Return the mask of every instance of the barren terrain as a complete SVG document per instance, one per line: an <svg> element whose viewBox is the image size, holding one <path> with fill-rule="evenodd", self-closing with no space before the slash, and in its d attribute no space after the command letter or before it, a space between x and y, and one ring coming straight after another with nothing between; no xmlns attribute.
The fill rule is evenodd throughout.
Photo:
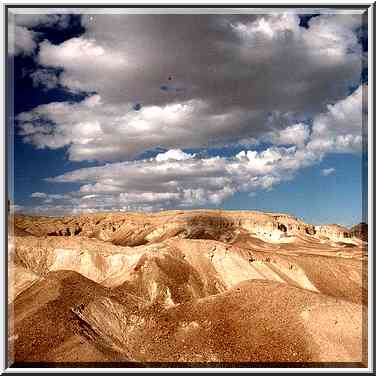
<svg viewBox="0 0 376 376"><path fill-rule="evenodd" d="M287 214L243 211L196 210L192 211L172 211L149 214L129 213L102 213L59 218L16 215L9 221L9 309L10 315L9 356L16 362L70 363L75 362L136 362L140 364L177 362L192 363L309 363L326 362L367 364L367 245L364 227L352 231L336 225L313 226Z"/></svg>

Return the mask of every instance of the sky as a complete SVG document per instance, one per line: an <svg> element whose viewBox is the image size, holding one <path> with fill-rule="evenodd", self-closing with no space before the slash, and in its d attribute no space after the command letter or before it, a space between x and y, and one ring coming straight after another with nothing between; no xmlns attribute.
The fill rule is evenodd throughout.
<svg viewBox="0 0 376 376"><path fill-rule="evenodd" d="M12 202L16 211L40 215L64 215L103 211L150 211L203 208L234 210L255 210L290 213L310 223L336 223L348 226L367 220L366 206L367 168L367 25L360 11L335 12L317 9L298 11L283 9L231 14L129 14L104 10L88 11L76 9L33 10L32 14L20 9L8 13L8 66L13 75L8 90L14 101L9 133L13 137L9 167Z"/></svg>

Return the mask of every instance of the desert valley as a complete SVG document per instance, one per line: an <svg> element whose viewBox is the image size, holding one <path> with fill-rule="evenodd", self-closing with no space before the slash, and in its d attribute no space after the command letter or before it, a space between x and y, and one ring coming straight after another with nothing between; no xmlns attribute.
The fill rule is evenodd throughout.
<svg viewBox="0 0 376 376"><path fill-rule="evenodd" d="M9 311L11 319L9 330L9 357L17 363L37 362L59 364L70 363L173 364L213 364L312 363L323 362L367 364L367 229L364 223L349 229L336 225L309 225L291 215L248 211L188 210L151 213L101 213L57 218L16 215L9 221Z"/></svg>

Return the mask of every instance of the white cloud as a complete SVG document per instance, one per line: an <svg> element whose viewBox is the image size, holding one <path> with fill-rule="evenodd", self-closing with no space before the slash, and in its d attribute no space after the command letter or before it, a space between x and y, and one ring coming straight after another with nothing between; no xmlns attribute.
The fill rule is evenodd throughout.
<svg viewBox="0 0 376 376"><path fill-rule="evenodd" d="M30 73L30 78L32 79L34 88L35 87L41 87L48 90L57 87L59 84L59 80L57 75L56 72L45 69L39 69Z"/></svg>
<svg viewBox="0 0 376 376"><path fill-rule="evenodd" d="M68 146L70 160L118 160L132 158L146 150L157 147L185 149L213 145L219 146L237 143L251 145L257 143L266 132L275 145L301 145L307 140L308 128L302 122L274 124L268 122L271 113L290 114L292 118L314 117L325 110L326 105L344 99L349 86L359 82L362 66L361 47L356 38L356 31L362 20L361 15L322 15L311 20L309 29L300 27L298 15L289 13L276 15L124 15L96 15L93 23L88 16L83 15L84 34L55 46L45 39L39 46L38 62L45 67L62 68L63 72L59 76L59 84L74 92L81 91L97 94L101 101L88 109L88 100L81 103L52 104L41 106L31 111L32 125L21 124L24 140L40 148L54 148ZM338 142L345 148L353 142L343 136ZM140 103L140 111L133 110L134 103ZM27 134L25 127L34 129L32 134ZM46 76L46 85L51 87L51 80ZM81 125L85 124L85 132L80 132ZM46 120L52 123L46 128Z"/></svg>
<svg viewBox="0 0 376 376"><path fill-rule="evenodd" d="M160 153L155 157L156 161L160 162L164 161L173 160L185 160L190 159L194 157L194 155L185 153L182 150L178 149L171 149L164 153Z"/></svg>
<svg viewBox="0 0 376 376"><path fill-rule="evenodd" d="M19 132L25 141L39 148L60 148L68 145L68 152L71 160L118 160L131 158L156 147L172 148L177 147L183 148L204 147L225 145L231 138L231 131L240 134L240 129L246 132L248 122L261 122L260 114L235 112L227 114L211 114L207 104L201 101L192 100L187 102L170 104L163 106L146 106L137 111L132 108L132 104L126 103L121 106L114 106L104 103L99 95L93 95L76 104L70 104L59 102L39 106L30 112L18 114ZM241 138L239 144L256 144L260 141L267 142L277 145L307 145L308 149L315 153L340 152L361 152L366 135L361 133L366 123L366 86L360 86L354 93L332 105L328 105L325 112L315 115L311 133L308 124L298 123L270 131L260 131L259 140Z"/></svg>
<svg viewBox="0 0 376 376"><path fill-rule="evenodd" d="M362 15L321 15L310 20L308 29L300 27L298 15L291 13L258 15L96 15L94 21L83 15L84 34L56 45L46 40L40 43L37 62L43 66L31 75L35 85L44 85L48 89L59 85L73 92L87 92L89 96L79 103L65 102L44 104L17 116L18 130L24 141L38 148L56 149L66 147L69 159L73 161L111 161L103 166L79 169L48 180L52 183L72 182L81 184L79 190L62 195L47 194L38 210L68 212L107 210L151 210L164 208L217 205L238 191L254 192L260 189L269 189L278 183L292 178L297 170L318 162L329 152L359 152L362 147L362 110L366 107L364 97L365 85L348 96L349 87L359 84L364 56L355 34L362 21ZM240 145L246 149L264 143L276 145L265 150L245 150L230 158L220 157L201 158L182 150ZM146 151L158 148L168 150L149 160L133 160ZM28 28L38 22L25 20L18 26ZM28 48L26 42L23 50L31 54L35 47ZM63 70L59 76L53 75L55 67Z"/></svg>
<svg viewBox="0 0 376 376"><path fill-rule="evenodd" d="M120 69L127 66L127 60L123 55L100 45L94 39L87 39L80 37L76 37L68 40L59 45L55 45L46 40L39 44L40 50L38 57L39 64L46 66L61 67L73 72L78 71L80 75L73 80L65 75L62 78L62 84L68 86L73 90L81 90L80 82L88 77L94 78L94 74L97 80L101 81L104 78L102 74L98 75L98 71L108 71ZM84 65L86 70L81 70Z"/></svg>
<svg viewBox="0 0 376 376"><path fill-rule="evenodd" d="M34 198L46 198L47 196L47 194L43 192L35 192L31 194L31 197Z"/></svg>
<svg viewBox="0 0 376 376"><path fill-rule="evenodd" d="M343 148L340 140L352 140L361 137L361 100L362 87L346 98L327 108L326 112L314 117L311 135L307 125L300 123L287 127L280 132L266 133L265 137L277 144L296 145L288 146L273 146L261 151L251 150L243 150L231 158L219 157L202 158L175 148L159 154L152 159L109 163L103 166L80 169L49 179L50 183L80 183L80 190L64 195L47 195L45 204L60 200L73 210L150 210L171 208L216 205L237 192L252 192L262 189L270 189L282 181L291 180L297 170L319 162L327 153L340 151L354 152L356 148ZM156 113L165 110L155 107L143 109L144 113L132 112L131 120L122 131L128 136L122 142L127 145L125 140L129 137L133 140L144 137L163 132L161 124L151 121ZM78 137L83 146L94 137L103 137L103 123L98 118L96 123L82 123L76 128L68 120L65 126L74 133L60 132L59 137ZM37 114L25 113L20 115L21 127L26 137L51 137L50 124L33 125L32 116L42 117L44 108L37 108ZM84 108L89 112L103 105L99 96L94 96L79 104L80 110L71 114L67 112L64 103L47 105L52 112L58 114L62 112L68 116L79 117ZM183 117L185 113L192 111L184 105L176 105L184 114L177 115ZM173 110L168 109L166 117L177 116ZM180 129L172 127L171 132L175 138ZM136 127L132 127L132 121L141 124L141 131ZM335 171L323 169L322 174L327 175ZM109 144L108 148L113 154L113 148L117 144ZM121 124L115 129L122 130Z"/></svg>
<svg viewBox="0 0 376 376"><path fill-rule="evenodd" d="M17 24L28 28L43 27L53 27L58 29L62 29L68 27L70 22L71 16L70 14L62 14L62 9L50 9L48 13L20 13L15 13L13 16ZM70 13L74 13L74 10L71 10Z"/></svg>
<svg viewBox="0 0 376 376"><path fill-rule="evenodd" d="M233 157L194 158L180 150L174 150L169 154L176 156L188 155L188 157L177 159L166 158L158 159L154 158L130 162L110 163L103 166L78 169L47 180L52 183L80 183L80 189L63 195L46 195L44 204L52 204L44 206L55 212L64 204L68 208L75 211L130 210L152 210L174 208L184 208L202 206L219 205L227 198L240 191L254 192L260 189L269 189L282 181L291 179L297 170L316 161L302 150L295 148L273 147L261 152L251 151L244 151Z"/></svg>
<svg viewBox="0 0 376 376"><path fill-rule="evenodd" d="M310 141L307 146L309 150L319 153L337 152L342 153L357 152L361 151L364 146L363 144L366 140L367 114L366 115L367 103L367 85L362 85L350 95L344 99L332 105L327 105L327 111L318 115L314 118L312 129L312 136Z"/></svg>
<svg viewBox="0 0 376 376"><path fill-rule="evenodd" d="M125 103L116 106L104 103L99 95L94 95L81 102L75 104L59 102L39 106L29 112L18 114L19 132L25 142L30 143L38 148L47 148L54 149L68 146L69 159L78 161L83 160L115 160L128 159L136 156L146 150L161 147L168 149L174 148L207 147L214 143L218 146L231 139L232 133L239 134L242 129L244 133L252 122L259 123L260 119L257 113L233 111L227 114L212 114L205 101L193 100L180 103L167 104L162 106L144 106L139 111L135 111L131 103Z"/></svg>
<svg viewBox="0 0 376 376"><path fill-rule="evenodd" d="M321 170L321 174L324 176L328 176L334 173L335 172L335 168L326 168L328 169L323 169Z"/></svg>
<svg viewBox="0 0 376 376"><path fill-rule="evenodd" d="M11 55L29 55L33 54L36 48L39 37L43 34L40 32L33 31L33 28L38 27L53 27L56 29L62 29L69 26L70 18L71 16L67 14L23 14L10 12L8 22L8 53Z"/></svg>
<svg viewBox="0 0 376 376"><path fill-rule="evenodd" d="M308 140L310 133L308 125L301 123L296 124L292 125L280 130L269 132L265 134L262 138L263 141L270 142L276 145L303 145Z"/></svg>
<svg viewBox="0 0 376 376"><path fill-rule="evenodd" d="M31 199L32 198L42 199L42 201L44 204L48 204L56 201L57 200L65 200L70 198L70 195L60 194L47 194L43 192L35 192L30 195Z"/></svg>
<svg viewBox="0 0 376 376"><path fill-rule="evenodd" d="M9 39L8 42L8 53L11 55L20 55L18 54L27 55L31 55L34 51L37 45L35 41L36 33L24 27L19 26L10 24L8 32Z"/></svg>

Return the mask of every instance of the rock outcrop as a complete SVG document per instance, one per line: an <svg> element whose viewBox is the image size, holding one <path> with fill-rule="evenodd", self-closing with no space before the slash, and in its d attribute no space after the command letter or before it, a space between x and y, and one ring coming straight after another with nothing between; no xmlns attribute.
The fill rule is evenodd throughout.
<svg viewBox="0 0 376 376"><path fill-rule="evenodd" d="M334 224L330 224L326 225L323 225L315 226L315 230L317 235L319 236L323 236L335 241L341 241L345 240L350 239L353 237L351 231L346 228L345 227Z"/></svg>

